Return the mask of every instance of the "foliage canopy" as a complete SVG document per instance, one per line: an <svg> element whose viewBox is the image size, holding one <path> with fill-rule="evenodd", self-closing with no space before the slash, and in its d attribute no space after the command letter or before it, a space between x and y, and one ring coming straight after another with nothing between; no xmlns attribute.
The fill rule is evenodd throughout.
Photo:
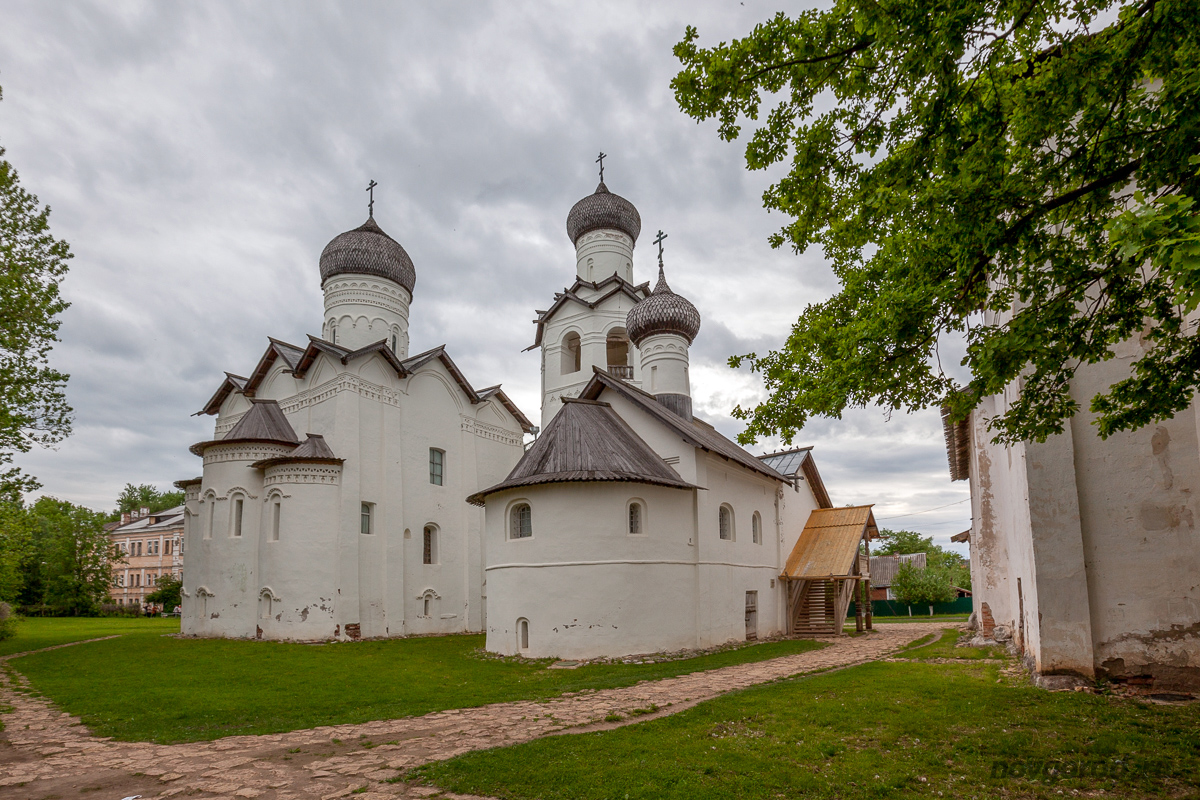
<svg viewBox="0 0 1200 800"><path fill-rule="evenodd" d="M61 313L69 305L60 297L59 284L67 272L67 262L71 257L67 243L52 236L49 230L49 208L40 206L37 197L22 189L14 167L4 158L5 150L0 146L0 493L10 500L38 487L37 481L10 465L16 452L28 452L34 444L48 446L61 440L70 433L71 410L63 393L68 376L50 367L48 357L57 337Z"/></svg>
<svg viewBox="0 0 1200 800"><path fill-rule="evenodd" d="M771 396L761 406L735 412L750 423L742 441L779 433L788 441L812 415L840 416L846 408L876 403L894 409L948 405L955 420L1020 378L1008 407L989 422L998 442L1046 438L1080 409L1069 388L1076 368L1112 358L1114 344L1136 337L1141 347L1129 374L1090 400L1101 436L1136 428L1186 409L1200 383L1200 337L1190 336L1187 323L1200 304L1200 178L1200 2L1196 0L951 0L944 2L837 0L829 10L775 16L744 38L702 49L692 26L674 50L683 67L672 83L680 108L696 120L717 119L721 138L733 141L747 122L756 125L744 151L750 170L785 164L788 172L764 193L764 205L792 219L771 241L801 251L820 244L841 284L837 295L806 308L780 351L730 359L762 373ZM940 348L965 337L967 380L957 380L942 367Z"/></svg>

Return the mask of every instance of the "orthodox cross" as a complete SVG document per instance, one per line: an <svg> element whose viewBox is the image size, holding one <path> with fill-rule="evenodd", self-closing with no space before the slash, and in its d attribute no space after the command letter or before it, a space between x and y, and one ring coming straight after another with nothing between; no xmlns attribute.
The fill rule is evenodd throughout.
<svg viewBox="0 0 1200 800"><path fill-rule="evenodd" d="M600 164L599 173L600 177L600 181L603 182L603 159L608 156L601 151L595 162Z"/></svg>
<svg viewBox="0 0 1200 800"><path fill-rule="evenodd" d="M653 241L653 243L658 245L658 260L660 268L663 266L663 241L668 235L659 230L656 237Z"/></svg>
<svg viewBox="0 0 1200 800"><path fill-rule="evenodd" d="M378 184L372 179L369 184L366 190L369 192L369 216L373 218L373 190Z"/></svg>

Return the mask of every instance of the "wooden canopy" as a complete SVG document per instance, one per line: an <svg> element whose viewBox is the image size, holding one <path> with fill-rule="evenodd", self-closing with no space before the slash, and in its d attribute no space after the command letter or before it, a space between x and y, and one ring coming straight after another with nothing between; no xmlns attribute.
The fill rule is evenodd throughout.
<svg viewBox="0 0 1200 800"><path fill-rule="evenodd" d="M856 607L857 627L862 631L865 616L866 627L870 629L869 592L869 549L860 553L860 546L879 536L870 505L852 507L820 508L812 512L785 565L780 577L787 589L789 628L794 635L828 635L839 634L851 600L859 595Z"/></svg>

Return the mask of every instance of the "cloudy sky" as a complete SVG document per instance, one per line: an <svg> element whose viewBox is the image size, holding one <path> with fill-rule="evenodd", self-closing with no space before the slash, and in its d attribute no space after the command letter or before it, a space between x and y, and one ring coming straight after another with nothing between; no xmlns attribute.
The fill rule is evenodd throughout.
<svg viewBox="0 0 1200 800"><path fill-rule="evenodd" d="M500 383L531 418L538 412L539 353L522 353L535 332L530 321L574 276L574 253L563 227L570 205L596 187L595 153L605 150L607 185L639 207L645 231L666 230L669 280L701 310L704 325L691 353L696 412L730 436L741 430L729 411L765 396L755 375L726 367L727 356L777 347L805 304L827 298L836 286L821 254L771 250L766 239L784 220L763 210L760 197L773 175L745 171L741 145L720 142L713 123L697 124L678 110L668 84L679 67L670 50L692 23L706 45L744 35L778 9L752 0L637 3L164 2L0 2L0 142L28 189L52 207L52 228L76 253L64 291L70 301L53 363L71 374L68 393L76 414L73 435L55 450L34 452L18 460L56 496L107 510L125 482L169 485L200 470L186 446L211 434L212 417L191 417L217 387L224 370L247 375L271 336L295 342L320 331L322 305L316 261L326 241L366 218L366 183L376 179L376 220L408 250L419 272L411 318L412 352L444 343L476 387ZM881 526L918 529L942 541L970 525L966 485L950 482L937 413L893 414L867 409L808 425L797 442L811 445L835 504L875 503ZM652 278L651 236L644 235L634 258L637 280ZM755 453L778 448L779 442L760 442Z"/></svg>

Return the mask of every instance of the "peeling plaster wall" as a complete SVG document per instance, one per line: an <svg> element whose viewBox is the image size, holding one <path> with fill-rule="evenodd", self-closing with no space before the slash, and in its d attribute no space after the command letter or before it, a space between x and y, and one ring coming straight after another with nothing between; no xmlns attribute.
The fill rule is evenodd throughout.
<svg viewBox="0 0 1200 800"><path fill-rule="evenodd" d="M970 561L977 609L986 602L997 624L1012 626L1014 637L1038 672L1112 677L1153 676L1158 685L1200 686L1200 537L1196 529L1196 492L1200 476L1196 405L1167 421L1101 440L1092 424L1095 415L1081 410L1062 434L1009 448L991 444L985 420L1007 407L1005 395L985 399L972 418L972 459L970 469L973 515ZM1133 340L1116 349L1116 359L1079 369L1071 391L1085 410L1092 396L1128 374L1130 361L1140 353L1139 343Z"/></svg>

